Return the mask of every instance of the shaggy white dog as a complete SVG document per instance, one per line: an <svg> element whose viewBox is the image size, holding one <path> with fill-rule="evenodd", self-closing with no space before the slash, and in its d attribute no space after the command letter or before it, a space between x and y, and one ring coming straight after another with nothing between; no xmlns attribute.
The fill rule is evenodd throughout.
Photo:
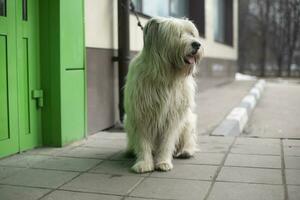
<svg viewBox="0 0 300 200"><path fill-rule="evenodd" d="M134 58L130 64L125 90L125 128L127 132L128 140L128 152L134 153L138 159L132 168L135 172L140 173L156 170L167 171L173 169L172 160L173 156L178 157L189 157L193 155L196 149L196 135L195 130L196 116L193 112L194 103L195 83L192 75L195 71L195 67L202 56L203 51L200 44L198 32L193 23L185 19L165 18L152 18L146 25L144 29L144 46L141 52Z"/></svg>

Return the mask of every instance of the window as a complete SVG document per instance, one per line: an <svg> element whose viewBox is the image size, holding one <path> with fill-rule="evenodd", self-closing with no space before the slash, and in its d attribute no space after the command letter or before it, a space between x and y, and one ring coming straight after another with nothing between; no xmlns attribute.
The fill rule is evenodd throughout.
<svg viewBox="0 0 300 200"><path fill-rule="evenodd" d="M189 13L189 19L190 19L194 22L198 29L200 35L203 37L205 36L205 0L190 0Z"/></svg>
<svg viewBox="0 0 300 200"><path fill-rule="evenodd" d="M188 13L189 7L188 1L184 0L170 0L170 16L177 17L188 17L189 15L189 11Z"/></svg>
<svg viewBox="0 0 300 200"><path fill-rule="evenodd" d="M25 21L27 21L28 17L27 8L27 0L22 0L22 19Z"/></svg>
<svg viewBox="0 0 300 200"><path fill-rule="evenodd" d="M133 2L135 6L137 11L150 16L160 16L165 17L169 16L178 17L188 17L189 4L189 0L150 0L152 1L146 0L133 0Z"/></svg>
<svg viewBox="0 0 300 200"><path fill-rule="evenodd" d="M137 11L146 15L151 16L160 16L165 17L170 16L179 18L186 17L190 19L194 22L198 29L201 36L205 36L205 8L204 4L205 0L133 0L136 10Z"/></svg>
<svg viewBox="0 0 300 200"><path fill-rule="evenodd" d="M0 16L6 16L6 0L0 0Z"/></svg>
<svg viewBox="0 0 300 200"><path fill-rule="evenodd" d="M146 14L153 16L169 16L169 3L168 1L156 0L153 0L149 1L143 1L142 8L143 12Z"/></svg>
<svg viewBox="0 0 300 200"><path fill-rule="evenodd" d="M214 9L215 7L214 14L214 39L219 42L230 45L233 45L233 1L231 0L214 0Z"/></svg>
<svg viewBox="0 0 300 200"><path fill-rule="evenodd" d="M223 42L225 41L225 27L224 29L225 21L225 11L224 0L214 0L214 5L215 9L214 16L214 37L216 41Z"/></svg>

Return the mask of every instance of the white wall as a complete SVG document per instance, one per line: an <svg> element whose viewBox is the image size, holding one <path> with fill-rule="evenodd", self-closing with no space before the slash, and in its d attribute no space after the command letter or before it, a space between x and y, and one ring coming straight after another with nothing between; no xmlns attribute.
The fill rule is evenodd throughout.
<svg viewBox="0 0 300 200"><path fill-rule="evenodd" d="M216 58L233 59L237 59L238 34L238 0L233 0L234 12L233 16L234 20L234 26L233 24L234 29L233 34L233 47L219 43L214 41L214 24L213 20L214 15L212 14L214 11L214 2L211 0L206 0L205 3L205 32L205 36L204 40L202 37L202 41L204 46L205 54L205 56L210 57Z"/></svg>
<svg viewBox="0 0 300 200"><path fill-rule="evenodd" d="M117 0L85 0L85 9L86 47L102 48L111 49L118 49L117 22ZM221 58L226 59L230 59L237 60L238 31L238 0L234 0L234 32L233 40L234 44L233 47L219 43L215 42L213 36L213 15L214 9L212 0L205 0L205 25L206 23L205 32L205 38L201 38L202 44L204 47L206 57ZM142 32L138 26L134 15L130 15L130 46L131 50L135 51L139 51L143 45L143 41ZM146 23L147 19L140 17L143 25Z"/></svg>
<svg viewBox="0 0 300 200"><path fill-rule="evenodd" d="M105 48L110 49L117 48L117 0L85 0L85 35L86 47Z"/></svg>
<svg viewBox="0 0 300 200"><path fill-rule="evenodd" d="M118 32L117 27L118 23L117 8L117 0L85 0L85 33L86 47L102 48L111 49L118 49ZM130 15L130 48L134 51L138 51L142 48L143 44L143 37L142 30L137 25L137 21L134 15ZM148 20L141 17L141 21L144 26Z"/></svg>

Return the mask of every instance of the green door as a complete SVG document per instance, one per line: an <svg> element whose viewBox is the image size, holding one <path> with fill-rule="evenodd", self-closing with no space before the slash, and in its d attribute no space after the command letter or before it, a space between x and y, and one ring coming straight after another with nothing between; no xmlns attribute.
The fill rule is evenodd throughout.
<svg viewBox="0 0 300 200"><path fill-rule="evenodd" d="M16 0L17 4L16 14L17 32L17 69L18 73L19 119L19 129L20 147L20 151L32 148L41 145L41 119L42 93L40 89L40 72L39 49L39 20L38 22L39 9L38 0Z"/></svg>
<svg viewBox="0 0 300 200"><path fill-rule="evenodd" d="M0 157L6 155L18 152L19 151L18 134L18 113L17 84L17 76L16 53L16 15L15 10L16 8L15 1L11 0L0 0Z"/></svg>
<svg viewBox="0 0 300 200"><path fill-rule="evenodd" d="M0 0L0 7L3 11L0 17L0 110L0 157L6 155L32 148L41 145L41 116L42 98L43 94L40 88L39 39L38 12L38 0Z"/></svg>

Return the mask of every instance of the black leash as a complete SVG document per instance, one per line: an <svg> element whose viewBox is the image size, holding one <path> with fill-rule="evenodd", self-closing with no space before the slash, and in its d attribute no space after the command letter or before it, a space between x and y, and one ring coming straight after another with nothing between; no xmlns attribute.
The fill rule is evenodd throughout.
<svg viewBox="0 0 300 200"><path fill-rule="evenodd" d="M131 10L134 14L138 22L137 25L141 28L142 32L144 28L143 25L142 25L138 15L136 11L135 6L132 0L130 0L130 4Z"/></svg>

